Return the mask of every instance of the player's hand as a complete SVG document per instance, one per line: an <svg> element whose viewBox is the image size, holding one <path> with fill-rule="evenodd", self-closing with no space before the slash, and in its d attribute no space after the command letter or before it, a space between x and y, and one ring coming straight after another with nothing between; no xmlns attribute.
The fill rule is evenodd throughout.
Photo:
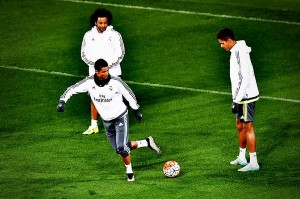
<svg viewBox="0 0 300 199"><path fill-rule="evenodd" d="M142 119L142 114L139 109L135 110L134 109L135 116L138 123L140 123Z"/></svg>
<svg viewBox="0 0 300 199"><path fill-rule="evenodd" d="M239 108L238 103L233 102L232 105L232 112L233 114L237 114L239 110Z"/></svg>
<svg viewBox="0 0 300 199"><path fill-rule="evenodd" d="M57 111L60 112L64 112L65 106L65 101L61 100L60 100L57 106Z"/></svg>

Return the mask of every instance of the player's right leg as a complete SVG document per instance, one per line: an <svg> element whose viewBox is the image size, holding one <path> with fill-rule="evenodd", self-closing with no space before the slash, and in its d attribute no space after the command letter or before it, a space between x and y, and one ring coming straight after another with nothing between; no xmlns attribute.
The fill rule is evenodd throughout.
<svg viewBox="0 0 300 199"><path fill-rule="evenodd" d="M124 163L126 169L127 181L130 182L135 181L134 173L133 172L131 162L131 157L129 153L126 157L123 157L121 153L123 164Z"/></svg>
<svg viewBox="0 0 300 199"><path fill-rule="evenodd" d="M244 125L245 124L238 119L240 118L236 118L236 127L238 132L239 150L239 154L236 159L230 162L230 164L235 165L240 165L244 166L248 164L246 158L246 142L247 144L246 137L246 133Z"/></svg>
<svg viewBox="0 0 300 199"><path fill-rule="evenodd" d="M116 152L121 155L122 159L123 162L126 169L127 181L131 182L135 180L131 162L130 150L131 146L129 139L129 133L128 128L129 124L128 117L128 113L125 113L125 114L115 119L114 120L114 125L116 133L115 141L116 145Z"/></svg>

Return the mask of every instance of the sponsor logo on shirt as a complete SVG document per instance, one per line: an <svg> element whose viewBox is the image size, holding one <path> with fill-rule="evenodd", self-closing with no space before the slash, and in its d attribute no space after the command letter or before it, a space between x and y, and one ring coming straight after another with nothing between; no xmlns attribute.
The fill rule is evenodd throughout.
<svg viewBox="0 0 300 199"><path fill-rule="evenodd" d="M99 95L99 98L94 97L94 100L97 102L103 103L106 102L111 102L112 100L112 98L107 98L103 95Z"/></svg>

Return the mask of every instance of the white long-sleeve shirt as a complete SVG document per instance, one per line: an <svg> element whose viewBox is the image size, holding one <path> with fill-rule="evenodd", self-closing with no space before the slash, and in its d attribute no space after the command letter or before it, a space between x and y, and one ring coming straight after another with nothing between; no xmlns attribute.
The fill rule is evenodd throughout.
<svg viewBox="0 0 300 199"><path fill-rule="evenodd" d="M259 94L253 67L250 57L251 48L247 46L245 41L241 40L242 41L237 41L237 43L233 46L231 50L230 63L230 74L232 93L233 102L239 103L255 101L258 100Z"/></svg>
<svg viewBox="0 0 300 199"><path fill-rule="evenodd" d="M95 26L84 35L81 48L81 57L84 62L89 66L89 75L93 75L95 73L94 64L97 60L101 58L105 60L109 65L109 73L113 76L120 76L122 73L120 64L125 54L125 49L123 41L120 33L113 29L113 26L109 25L103 33L99 33L96 26Z"/></svg>
<svg viewBox="0 0 300 199"><path fill-rule="evenodd" d="M131 108L135 110L139 108L136 98L133 92L125 82L120 78L112 76L109 82L103 86L99 86L95 83L94 76L89 76L77 83L69 87L63 94L59 99L66 102L70 99L72 95L80 93L88 92L95 106L101 117L105 121L110 121L127 112L127 106L123 102L122 95L128 101Z"/></svg>

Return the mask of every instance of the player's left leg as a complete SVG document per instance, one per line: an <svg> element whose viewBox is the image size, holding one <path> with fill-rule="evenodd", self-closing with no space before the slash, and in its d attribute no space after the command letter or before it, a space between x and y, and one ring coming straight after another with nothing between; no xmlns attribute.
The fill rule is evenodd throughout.
<svg viewBox="0 0 300 199"><path fill-rule="evenodd" d="M159 154L161 154L161 152L160 148L155 142L154 138L151 136L147 137L146 139L134 141L131 141L131 149L133 150L137 148L148 147L152 150L156 151Z"/></svg>
<svg viewBox="0 0 300 199"><path fill-rule="evenodd" d="M244 123L245 128L246 132L246 137L248 149L250 153L252 153L256 152L256 138L253 126L253 122L247 122L249 123Z"/></svg>
<svg viewBox="0 0 300 199"><path fill-rule="evenodd" d="M256 148L256 138L253 127L253 123L251 122L247 123L245 123L246 130L247 130L246 134L247 142L248 150L249 148L250 161L248 165L238 170L239 171L250 171L259 170L259 165L257 161Z"/></svg>
<svg viewBox="0 0 300 199"><path fill-rule="evenodd" d="M90 135L94 133L98 133L99 132L98 123L98 112L96 108L93 103L92 101L91 103L91 124L85 132L82 133L85 135Z"/></svg>
<svg viewBox="0 0 300 199"><path fill-rule="evenodd" d="M98 123L98 112L95 106L91 100L91 124L86 131L83 132L84 135L90 135L94 133L98 133L99 132ZM95 73L95 71L94 66L89 66L89 76L94 75Z"/></svg>
<svg viewBox="0 0 300 199"><path fill-rule="evenodd" d="M250 161L248 165L238 170L239 171L243 171L243 172L247 171L251 171L258 170L260 169L259 165L257 161L256 148L256 138L253 125L254 118L255 102L251 102L253 103L244 104L243 112L244 118L243 123L246 134L247 145L249 152L250 157Z"/></svg>

